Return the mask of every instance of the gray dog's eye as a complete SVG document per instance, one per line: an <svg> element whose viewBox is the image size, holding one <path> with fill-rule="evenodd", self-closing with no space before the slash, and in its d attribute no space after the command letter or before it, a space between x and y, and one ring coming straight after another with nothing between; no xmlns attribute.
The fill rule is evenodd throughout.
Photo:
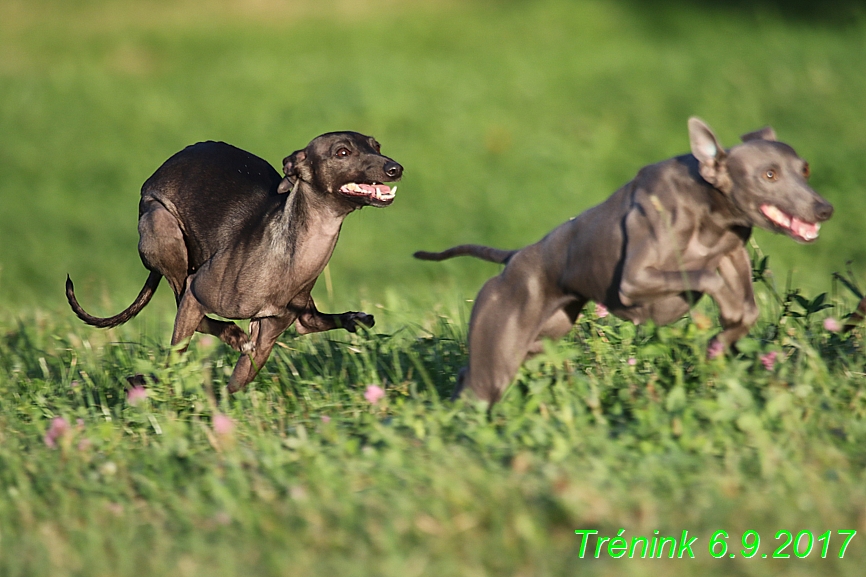
<svg viewBox="0 0 866 577"><path fill-rule="evenodd" d="M771 169L766 171L765 175L764 175L767 180L774 181L777 179L777 174L775 170Z"/></svg>
<svg viewBox="0 0 866 577"><path fill-rule="evenodd" d="M335 156L342 158L348 157L351 153L349 149L344 147L340 147L336 152Z"/></svg>

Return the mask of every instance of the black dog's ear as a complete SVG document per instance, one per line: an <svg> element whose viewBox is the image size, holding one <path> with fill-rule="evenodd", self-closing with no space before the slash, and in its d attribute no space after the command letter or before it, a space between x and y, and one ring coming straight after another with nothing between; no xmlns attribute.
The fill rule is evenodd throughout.
<svg viewBox="0 0 866 577"><path fill-rule="evenodd" d="M701 175L705 180L716 188L724 192L730 192L732 185L726 166L727 154L708 125L696 117L691 117L688 122L691 151L699 162L699 170Z"/></svg>
<svg viewBox="0 0 866 577"><path fill-rule="evenodd" d="M747 133L741 136L742 142L746 142L756 140L777 141L776 133L772 127L767 126L759 130Z"/></svg>
<svg viewBox="0 0 866 577"><path fill-rule="evenodd" d="M284 194L290 191L293 186L292 182L288 177L283 178L278 187L277 192L280 194Z"/></svg>
<svg viewBox="0 0 866 577"><path fill-rule="evenodd" d="M284 158L283 161L283 170L285 177L278 187L278 193L286 193L290 191L298 179L309 181L311 177L307 161L307 153L305 149L301 149Z"/></svg>

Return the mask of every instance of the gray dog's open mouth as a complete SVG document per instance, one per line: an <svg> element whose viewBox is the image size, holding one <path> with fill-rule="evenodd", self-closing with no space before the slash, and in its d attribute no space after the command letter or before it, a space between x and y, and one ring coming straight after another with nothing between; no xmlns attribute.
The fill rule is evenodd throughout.
<svg viewBox="0 0 866 577"><path fill-rule="evenodd" d="M820 224L805 222L784 212L776 206L768 204L761 204L760 209L766 218L794 238L808 242L814 241L819 235Z"/></svg>
<svg viewBox="0 0 866 577"><path fill-rule="evenodd" d="M367 198L378 203L385 204L390 204L394 200L397 188L397 186L391 187L385 184L375 183L370 184L358 183L353 182L344 185L339 188L340 192L348 196Z"/></svg>

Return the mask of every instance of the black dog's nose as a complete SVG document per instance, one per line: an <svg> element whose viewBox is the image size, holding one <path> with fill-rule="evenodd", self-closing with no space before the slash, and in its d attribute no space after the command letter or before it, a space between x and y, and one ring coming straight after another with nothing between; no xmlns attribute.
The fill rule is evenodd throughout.
<svg viewBox="0 0 866 577"><path fill-rule="evenodd" d="M400 178L402 176L403 168L399 163L392 161L388 161L384 167L384 171L387 176L394 179Z"/></svg>
<svg viewBox="0 0 866 577"><path fill-rule="evenodd" d="M818 202L815 207L815 212L816 216L820 221L824 221L830 218L834 212L834 208L830 203L826 202Z"/></svg>

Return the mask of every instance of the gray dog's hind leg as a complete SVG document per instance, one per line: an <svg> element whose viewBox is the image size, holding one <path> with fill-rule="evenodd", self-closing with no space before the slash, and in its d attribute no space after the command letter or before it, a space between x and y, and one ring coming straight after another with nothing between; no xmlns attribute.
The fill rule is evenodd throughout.
<svg viewBox="0 0 866 577"><path fill-rule="evenodd" d="M586 303L585 299L579 299L573 301L558 309L550 316L541 329L536 339L530 346L528 350L528 356L533 356L543 352L543 343L545 339L556 340L566 335L572 328L581 310Z"/></svg>
<svg viewBox="0 0 866 577"><path fill-rule="evenodd" d="M578 315L585 304L586 300L575 300L560 308L556 309L554 313L550 315L537 334L534 340L528 345L521 361L543 352L543 344L545 339L555 340L561 338L571 330ZM458 372L457 383L451 397L452 401L457 399L468 384L470 372L468 367L464 367ZM514 370L505 385L498 389L498 393L493 401L488 397L480 397L492 403L499 399L503 390L513 379L519 366ZM489 379L489 376L481 376L485 379Z"/></svg>
<svg viewBox="0 0 866 577"><path fill-rule="evenodd" d="M188 255L182 231L178 220L160 203L154 200L142 200L142 211L138 225L140 237L139 250L142 260L148 269L160 272L168 281L175 295L178 307L185 292L188 273ZM222 321L204 317L196 328L196 331L215 336L239 352L247 352L251 342L244 331L233 322Z"/></svg>
<svg viewBox="0 0 866 577"><path fill-rule="evenodd" d="M488 281L480 291L471 315L469 337L470 361L462 385L471 389L480 399L495 403L512 380L528 354L538 352L541 347L540 338L559 338L569 330L583 303L572 297L565 295L557 288L549 285L538 266L540 252L534 245L516 254L502 273Z"/></svg>

